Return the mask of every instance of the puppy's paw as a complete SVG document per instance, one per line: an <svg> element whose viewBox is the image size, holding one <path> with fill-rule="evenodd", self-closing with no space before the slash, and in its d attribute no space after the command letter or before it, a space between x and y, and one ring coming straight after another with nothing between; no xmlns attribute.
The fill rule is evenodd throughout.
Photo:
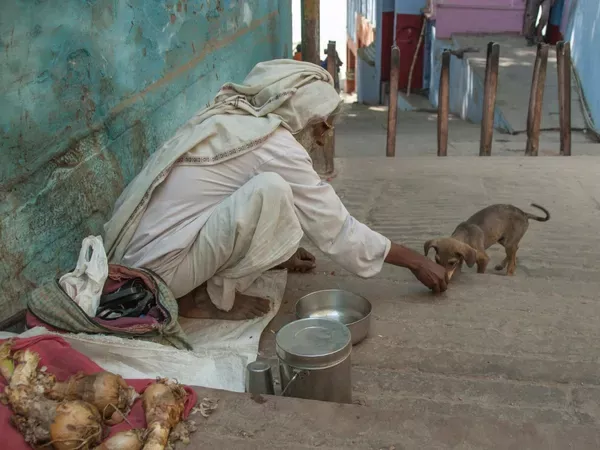
<svg viewBox="0 0 600 450"><path fill-rule="evenodd" d="M496 271L500 271L504 269L504 266L500 264L498 265L496 265L495 268Z"/></svg>

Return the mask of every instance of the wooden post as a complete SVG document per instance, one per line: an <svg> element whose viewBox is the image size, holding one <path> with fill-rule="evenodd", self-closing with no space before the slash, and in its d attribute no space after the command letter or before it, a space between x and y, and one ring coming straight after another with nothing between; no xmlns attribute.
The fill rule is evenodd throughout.
<svg viewBox="0 0 600 450"><path fill-rule="evenodd" d="M324 174L332 174L334 171L335 145L335 128L324 136L324 144L323 149L324 155L325 169ZM336 41L328 41L327 54L327 69L334 80L334 86L337 75L337 62Z"/></svg>
<svg viewBox="0 0 600 450"><path fill-rule="evenodd" d="M498 43L490 42L487 48L487 56L484 88L483 113L481 127L480 149L479 156L491 156L494 126L494 115L498 82L499 60L499 54L500 48Z"/></svg>
<svg viewBox="0 0 600 450"><path fill-rule="evenodd" d="M301 6L302 12L302 57L303 61L310 62L314 64L320 65L320 37L319 33L320 25L320 0L302 0ZM304 146L311 158L313 163L313 167L318 174L325 177L333 175L334 169L334 137L329 133L325 136L323 145L319 145L316 141L313 131L309 128L295 135L296 139Z"/></svg>
<svg viewBox="0 0 600 450"><path fill-rule="evenodd" d="M556 45L558 76L558 93L560 120L560 155L571 156L571 58L570 43L561 41Z"/></svg>
<svg viewBox="0 0 600 450"><path fill-rule="evenodd" d="M442 54L442 60L439 85L438 108L438 125L437 130L438 136L438 143L437 156L447 156L448 136L449 104L449 83L450 61L451 54L448 50L444 50Z"/></svg>
<svg viewBox="0 0 600 450"><path fill-rule="evenodd" d="M339 83L338 68L337 61L338 61L336 49L336 41L329 41L327 49L327 69L330 74L334 80L334 86L339 94Z"/></svg>
<svg viewBox="0 0 600 450"><path fill-rule="evenodd" d="M540 43L537 48L537 52L533 72L531 89L527 125L527 135L528 135L525 155L530 156L537 156L539 149L539 141L541 125L543 100L546 76L548 53L549 47L547 44Z"/></svg>
<svg viewBox="0 0 600 450"><path fill-rule="evenodd" d="M320 36L319 32L320 28L320 0L302 0L302 25L301 29L302 37L302 60L319 65L320 63Z"/></svg>
<svg viewBox="0 0 600 450"><path fill-rule="evenodd" d="M389 100L388 113L387 134L386 157L395 157L396 138L397 118L398 89L400 72L400 48L394 44L391 49L391 62L390 79Z"/></svg>

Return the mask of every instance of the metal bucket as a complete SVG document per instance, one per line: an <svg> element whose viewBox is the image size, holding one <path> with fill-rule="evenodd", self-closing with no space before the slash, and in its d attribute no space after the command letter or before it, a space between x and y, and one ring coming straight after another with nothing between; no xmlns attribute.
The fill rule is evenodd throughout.
<svg viewBox="0 0 600 450"><path fill-rule="evenodd" d="M282 395L292 397L341 403L352 403L351 374L351 356L352 347L350 330L342 323L328 319L318 318L306 318L288 324L279 330L276 337L276 351L279 363L279 371L282 390Z"/></svg>

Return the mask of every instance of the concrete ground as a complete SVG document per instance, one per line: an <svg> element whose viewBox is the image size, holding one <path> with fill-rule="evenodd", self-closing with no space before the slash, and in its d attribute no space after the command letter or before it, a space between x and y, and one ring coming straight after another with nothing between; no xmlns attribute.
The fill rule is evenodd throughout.
<svg viewBox="0 0 600 450"><path fill-rule="evenodd" d="M507 35L458 35L453 37L460 48L477 48L481 51L474 53L467 53L465 57L470 65L482 81L485 77L486 52L488 42L493 41L498 43L500 47L500 58L499 77L496 104L513 130L518 133L526 130L527 116L534 62L536 57L536 46L528 47L523 36ZM558 84L556 54L555 48L551 47L549 51L541 124L542 129L559 129L559 123ZM571 101L572 119L572 127L576 129L582 129L586 127L581 104L574 77L572 77Z"/></svg>
<svg viewBox="0 0 600 450"><path fill-rule="evenodd" d="M412 113L399 116L399 156L393 159L382 157L385 147L384 112L353 105L336 130L337 176L331 181L352 215L394 240L421 251L425 239L450 234L455 226L475 211L492 203L509 202L528 210L532 201L548 207L553 217L546 223L532 222L519 250L517 273L511 278L492 269L504 256L500 248L490 248L491 271L480 275L469 269L453 279L449 291L436 297L419 284L408 271L388 266L374 279L358 279L323 256L307 242L306 247L317 254L319 266L313 274L291 275L281 310L262 336L260 356L276 366L274 334L293 318L293 305L298 298L318 289L341 288L363 295L374 304L370 336L352 350L353 405L343 405L279 397L262 397L200 389L199 396L220 399L218 411L200 425L201 435L188 448L238 449L370 449L374 450L471 449L583 449L600 449L600 309L599 292L600 238L595 225L600 223L600 157L589 156L525 158L511 148L525 148L518 135L496 142L492 158L459 155L476 155L478 127L459 121L451 123L451 147L448 158L435 158L435 117ZM574 154L594 154L598 145L587 142L584 136L575 136ZM548 153L556 153L556 136L545 135Z"/></svg>
<svg viewBox="0 0 600 450"><path fill-rule="evenodd" d="M354 405L340 405L277 397L254 399L247 395L202 390L201 395L222 399L217 413L202 426L202 441L223 449L514 449L600 449L600 332L597 324L600 313L598 268L600 239L595 226L600 219L600 189L596 180L600 159L591 157L547 158L411 157L388 159L345 158L337 161L339 174L333 183L352 214L382 233L419 251L425 239L450 233L455 225L474 211L493 202L510 202L526 208L532 200L549 208L553 218L547 223L533 222L519 250L517 274L512 278L499 273L475 274L471 269L454 280L447 294L435 297L418 284L407 271L387 266L381 274L369 280L358 279L319 254L319 266L314 274L290 276L282 310L263 334L261 356L275 364L274 339L277 330L292 319L293 303L302 296L317 289L342 288L366 296L374 305L370 337L352 350ZM494 264L504 256L497 248L489 252Z"/></svg>

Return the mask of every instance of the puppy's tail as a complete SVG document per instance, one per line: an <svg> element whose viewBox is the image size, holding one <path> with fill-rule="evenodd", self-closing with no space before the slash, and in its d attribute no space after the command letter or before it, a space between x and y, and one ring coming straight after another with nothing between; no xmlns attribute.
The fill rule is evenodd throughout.
<svg viewBox="0 0 600 450"><path fill-rule="evenodd" d="M540 217L529 213L525 213L529 220L530 219L535 220L541 222L545 222L549 220L551 216L549 212L543 207L539 205L535 204L532 203L531 206L540 210L544 212L546 216L547 217Z"/></svg>

